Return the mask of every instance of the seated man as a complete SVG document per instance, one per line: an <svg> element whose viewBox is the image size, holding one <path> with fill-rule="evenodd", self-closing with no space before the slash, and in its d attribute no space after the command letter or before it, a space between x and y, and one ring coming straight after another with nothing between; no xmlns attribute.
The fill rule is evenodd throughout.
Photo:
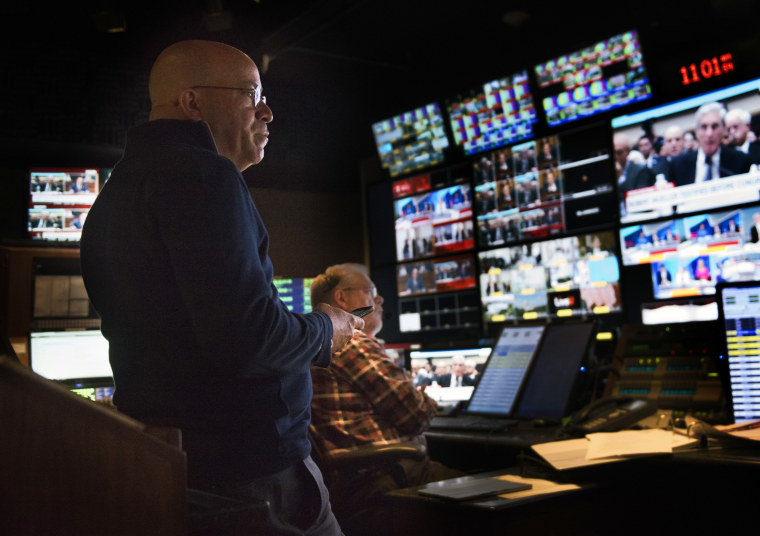
<svg viewBox="0 0 760 536"><path fill-rule="evenodd" d="M435 401L413 386L410 374L386 356L382 342L375 337L382 327L383 301L372 281L355 265L335 265L315 278L311 286L311 303L324 302L347 311L370 305L375 305L375 311L364 318L364 331L355 330L353 339L333 356L332 364L327 368L313 368L312 435L323 455L373 444L388 444L411 440L425 445L424 433L437 409ZM348 494L339 493L336 488L347 489L346 484L355 483L356 475L344 475L346 481L331 487L331 500L334 511L346 533L350 535L351 517L363 526L362 535L372 524L367 517L374 513L379 514L375 498L399 486L388 474L353 487ZM427 458L422 461L403 460L400 464L409 486L463 475Z"/></svg>

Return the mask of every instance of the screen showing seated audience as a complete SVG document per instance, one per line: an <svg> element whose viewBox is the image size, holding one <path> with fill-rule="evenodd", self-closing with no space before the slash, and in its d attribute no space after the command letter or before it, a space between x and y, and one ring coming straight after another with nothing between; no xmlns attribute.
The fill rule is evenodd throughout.
<svg viewBox="0 0 760 536"><path fill-rule="evenodd" d="M592 314L599 315L621 311L620 274L614 234L611 230L598 233L534 242L517 246L496 249L479 253L481 299L483 308L483 318L486 323L495 323L510 320L531 320L545 318L560 318Z"/></svg>
<svg viewBox="0 0 760 536"><path fill-rule="evenodd" d="M533 240L615 222L615 193L606 130L597 125L518 144L481 155L473 160L474 208L477 224L478 245L483 248L505 245L525 240Z"/></svg>
<svg viewBox="0 0 760 536"><path fill-rule="evenodd" d="M719 211L626 226L620 229L620 240L623 264L627 266L650 265L651 273L654 296L658 300L696 296L714 295L717 283L760 280L760 206Z"/></svg>
<svg viewBox="0 0 760 536"><path fill-rule="evenodd" d="M613 141L615 148L615 169L618 187L621 224L627 224L754 202L760 200L760 147L757 142L738 136L730 125L750 121L760 113L760 78L646 110L612 119Z"/></svg>
<svg viewBox="0 0 760 536"><path fill-rule="evenodd" d="M649 77L644 63L640 40L636 31L628 31L571 53L563 55L541 63L535 66L535 73L538 83L538 96L550 127L562 125L643 101L652 96Z"/></svg>

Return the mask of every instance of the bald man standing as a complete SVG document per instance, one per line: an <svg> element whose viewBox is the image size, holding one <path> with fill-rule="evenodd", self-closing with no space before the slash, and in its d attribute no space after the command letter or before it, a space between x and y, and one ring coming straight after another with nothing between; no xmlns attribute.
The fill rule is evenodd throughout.
<svg viewBox="0 0 760 536"><path fill-rule="evenodd" d="M116 387L113 403L123 412L141 421L179 427L182 431L190 485L246 499L270 501L272 517L267 534L342 534L331 510L321 475L311 459L308 435L311 394L310 366L328 366L333 351L343 347L364 321L328 304L316 304L314 314L290 314L272 283L273 269L268 253L268 235L240 172L262 160L273 115L264 98L258 68L246 54L228 45L206 41L184 41L168 47L157 59L148 79L151 104L150 121L130 129L123 155L87 217L81 243L82 270L89 297L101 317L103 333L110 343L110 359Z"/></svg>

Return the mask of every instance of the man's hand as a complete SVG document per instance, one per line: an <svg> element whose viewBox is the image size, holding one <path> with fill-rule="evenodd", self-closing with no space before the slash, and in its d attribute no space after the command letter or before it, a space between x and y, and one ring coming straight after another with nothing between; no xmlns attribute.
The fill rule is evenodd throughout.
<svg viewBox="0 0 760 536"><path fill-rule="evenodd" d="M364 320L341 309L329 305L325 303L319 303L312 306L312 310L322 312L328 315L333 325L332 352L335 352L341 349L351 340L355 329L363 330L364 324Z"/></svg>

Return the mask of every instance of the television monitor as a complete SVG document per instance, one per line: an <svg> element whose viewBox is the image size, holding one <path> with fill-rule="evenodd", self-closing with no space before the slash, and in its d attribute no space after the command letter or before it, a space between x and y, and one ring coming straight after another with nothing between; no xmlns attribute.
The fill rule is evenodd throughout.
<svg viewBox="0 0 760 536"><path fill-rule="evenodd" d="M436 349L432 347L426 347L415 350L409 351L413 385L420 387L424 386L426 394L440 403L449 403L469 400L471 394L478 375L491 352L491 347L470 346L442 349ZM452 385L451 376L455 358L461 358L463 362L463 374L469 377L468 381L463 381L461 386Z"/></svg>
<svg viewBox="0 0 760 536"><path fill-rule="evenodd" d="M460 184L394 200L396 248L396 260L401 261L457 252L472 249L475 241L472 214L472 197L470 184Z"/></svg>
<svg viewBox="0 0 760 536"><path fill-rule="evenodd" d="M723 281L734 282L760 279L760 247L756 225L760 225L760 207L731 209L621 227L619 232L623 265L627 267L649 265L654 299L661 300L714 295L716 284Z"/></svg>
<svg viewBox="0 0 760 536"><path fill-rule="evenodd" d="M277 290L280 300L284 303L290 311L297 313L307 313L312 312L310 294L310 289L312 278L296 278L274 277L273 282Z"/></svg>
<svg viewBox="0 0 760 536"><path fill-rule="evenodd" d="M479 252L481 304L485 323L497 323L509 320L529 320L607 314L621 311L620 290L619 284L620 272L616 252L615 237L612 231L533 242L521 245Z"/></svg>
<svg viewBox="0 0 760 536"><path fill-rule="evenodd" d="M478 244L483 248L505 245L527 239L538 239L616 222L614 180L610 166L609 141L606 126L600 125L543 137L481 155L473 163L474 207L477 223Z"/></svg>
<svg viewBox="0 0 760 536"><path fill-rule="evenodd" d="M652 95L648 73L643 58L641 43L637 31L627 31L574 52L562 55L536 65L534 70L538 85L537 94L549 127L554 127L590 117L649 99Z"/></svg>
<svg viewBox="0 0 760 536"><path fill-rule="evenodd" d="M611 122L615 152L621 224L629 224L759 201L760 197L760 173L758 169L760 145L744 145L745 140L729 136L726 121L736 122L734 115L747 117L750 121L760 113L760 79L755 79L630 114L613 118ZM645 160L650 145L657 147L662 143L661 153Z"/></svg>
<svg viewBox="0 0 760 536"><path fill-rule="evenodd" d="M512 75L484 83L482 87L465 96L460 96L448 102L447 109L455 144L461 147L466 155L472 155L533 137L533 125L538 121L527 71L522 71Z"/></svg>
<svg viewBox="0 0 760 536"><path fill-rule="evenodd" d="M111 172L107 169L59 168L31 168L29 174L30 201L27 225L29 236L33 242L50 242L78 244L81 237L82 226L91 207L104 182Z"/></svg>
<svg viewBox="0 0 760 536"><path fill-rule="evenodd" d="M661 325L696 322L709 322L718 320L718 308L715 296L685 300L663 300L641 304L641 315L642 323L646 325Z"/></svg>
<svg viewBox="0 0 760 536"><path fill-rule="evenodd" d="M446 151L449 147L449 139L446 131L444 118L438 103L434 102L411 110L373 124L372 129L382 167L388 171L391 177L403 175L444 163L446 159Z"/></svg>

